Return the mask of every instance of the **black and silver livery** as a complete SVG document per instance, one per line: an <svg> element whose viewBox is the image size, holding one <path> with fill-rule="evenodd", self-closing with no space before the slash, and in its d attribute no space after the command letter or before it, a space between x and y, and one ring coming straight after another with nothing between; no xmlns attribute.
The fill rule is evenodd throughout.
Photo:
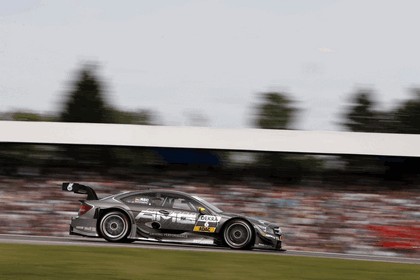
<svg viewBox="0 0 420 280"><path fill-rule="evenodd" d="M142 240L166 242L175 242L195 244L204 244L220 246L227 246L233 249L250 249L254 248L282 250L282 231L278 225L265 221L236 214L226 213L199 197L181 192L170 190L148 190L123 193L99 199L92 188L78 183L62 183L62 190L87 195L86 200L81 200L81 205L77 216L72 218L70 226L70 233L90 237L101 237L111 242L132 242L138 240Z"/></svg>

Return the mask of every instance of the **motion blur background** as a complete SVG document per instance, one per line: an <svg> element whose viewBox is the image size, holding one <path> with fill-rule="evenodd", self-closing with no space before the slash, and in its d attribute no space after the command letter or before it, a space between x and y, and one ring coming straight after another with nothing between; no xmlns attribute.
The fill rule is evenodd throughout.
<svg viewBox="0 0 420 280"><path fill-rule="evenodd" d="M420 20L416 13L420 6L416 1L238 1L48 1L0 1L0 120L43 121L222 127L227 128L249 127L271 129L340 130L360 132L420 134L420 65L418 59L419 39L415 36ZM337 155L317 155L181 149L19 144L1 143L0 148L0 233L33 234L67 236L69 218L78 210L78 198L60 191L61 181L76 181L93 186L102 196L120 191L156 187L173 188L198 194L226 210L262 217L281 224L286 237L286 248L307 250L411 256L420 257L420 175L420 158Z"/></svg>

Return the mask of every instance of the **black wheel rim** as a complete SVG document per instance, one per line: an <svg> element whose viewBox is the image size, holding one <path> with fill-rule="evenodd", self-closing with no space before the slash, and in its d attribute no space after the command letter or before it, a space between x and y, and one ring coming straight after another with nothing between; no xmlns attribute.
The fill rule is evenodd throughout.
<svg viewBox="0 0 420 280"><path fill-rule="evenodd" d="M231 223L226 230L225 240L230 247L235 248L242 248L248 245L249 242L251 238L251 230L249 226L245 223L243 222L240 222L236 223Z"/></svg>

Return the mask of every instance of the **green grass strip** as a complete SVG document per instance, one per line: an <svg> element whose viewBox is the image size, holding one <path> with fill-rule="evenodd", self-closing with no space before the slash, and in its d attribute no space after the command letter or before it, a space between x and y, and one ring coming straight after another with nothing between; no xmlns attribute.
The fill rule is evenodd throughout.
<svg viewBox="0 0 420 280"><path fill-rule="evenodd" d="M58 246L25 245L15 244L0 244L0 279L102 279L242 279L382 279L419 279L420 271L420 265L346 260L278 255L250 254L241 254L221 252L206 252L144 249L134 248Z"/></svg>

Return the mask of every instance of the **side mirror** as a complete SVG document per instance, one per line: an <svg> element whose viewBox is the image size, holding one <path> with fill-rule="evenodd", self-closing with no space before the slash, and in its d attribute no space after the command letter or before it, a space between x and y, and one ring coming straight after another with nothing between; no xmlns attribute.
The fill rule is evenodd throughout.
<svg viewBox="0 0 420 280"><path fill-rule="evenodd" d="M201 215L205 215L208 214L207 210L203 207L199 207L198 210Z"/></svg>

